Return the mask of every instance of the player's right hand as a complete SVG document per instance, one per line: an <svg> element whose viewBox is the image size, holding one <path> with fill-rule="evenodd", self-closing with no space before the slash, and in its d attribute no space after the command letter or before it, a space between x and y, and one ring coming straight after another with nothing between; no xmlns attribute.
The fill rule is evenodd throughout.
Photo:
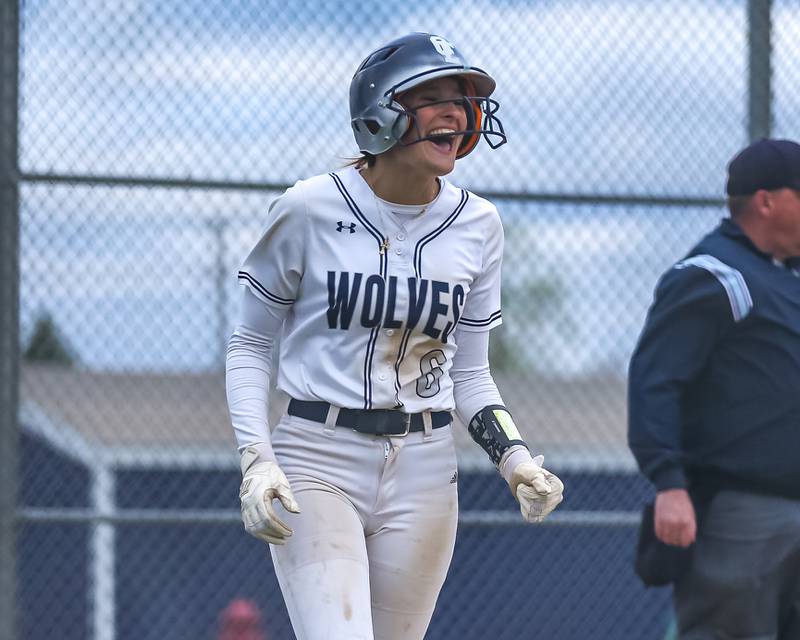
<svg viewBox="0 0 800 640"><path fill-rule="evenodd" d="M240 490L241 512L245 530L251 535L271 544L284 544L286 539L292 535L292 529L283 522L276 514L272 504L273 499L278 498L286 510L292 513L300 513L299 506L295 500L286 477L276 462L260 459L258 451L253 447L247 447L242 454L241 463L243 478Z"/></svg>

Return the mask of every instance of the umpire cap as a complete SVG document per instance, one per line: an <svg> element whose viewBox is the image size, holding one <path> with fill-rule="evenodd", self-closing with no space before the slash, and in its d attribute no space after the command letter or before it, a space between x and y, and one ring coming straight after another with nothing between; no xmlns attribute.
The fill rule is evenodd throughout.
<svg viewBox="0 0 800 640"><path fill-rule="evenodd" d="M775 190L788 188L800 190L800 144L790 140L762 138L740 151L729 163L726 190L728 196L743 196L752 194L759 190Z"/></svg>

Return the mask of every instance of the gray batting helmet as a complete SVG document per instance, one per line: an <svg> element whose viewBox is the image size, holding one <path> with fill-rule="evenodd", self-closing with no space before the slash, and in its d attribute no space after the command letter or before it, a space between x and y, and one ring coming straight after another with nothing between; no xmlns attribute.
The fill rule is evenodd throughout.
<svg viewBox="0 0 800 640"><path fill-rule="evenodd" d="M451 135L463 135L457 154L459 158L471 152L483 134L491 148L495 148L505 143L506 138L501 122L494 116L500 104L489 98L496 86L494 79L481 69L469 65L461 53L445 38L427 33L412 33L389 42L369 54L359 66L350 84L350 106L351 124L358 147L362 152L377 155L395 146L414 123L414 114L396 100L398 95L432 79L443 77L456 76L463 80L465 93L464 105L468 118L467 129ZM488 136L496 136L500 141L494 141ZM419 137L414 143L427 139Z"/></svg>

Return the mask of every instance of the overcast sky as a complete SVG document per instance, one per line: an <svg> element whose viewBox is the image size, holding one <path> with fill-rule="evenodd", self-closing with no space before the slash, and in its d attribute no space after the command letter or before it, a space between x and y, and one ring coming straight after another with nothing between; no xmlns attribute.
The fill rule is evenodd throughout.
<svg viewBox="0 0 800 640"><path fill-rule="evenodd" d="M746 2L733 0L523 1L389 0L377 3L314 1L39 0L23 3L20 159L24 171L257 181L283 183L336 168L356 152L348 124L347 93L350 77L361 59L381 42L413 30L433 31L451 39L473 63L494 75L509 144L494 152L484 145L461 163L451 179L473 189L721 197L726 160L746 142ZM217 336L216 248L223 237L223 268L233 271L260 227L271 194L194 193L135 190L26 188L23 193L23 324L56 299L62 300L52 311L88 364L100 367L185 367L212 360ZM590 352L574 348L574 339L548 327L550 346L561 341L565 354L555 366L573 372L625 362L658 272L679 256L722 212L637 209L505 206L506 226L522 224L534 235L546 277L559 282L578 337L604 335ZM775 135L797 138L800 125L800 5L774 1ZM203 221L226 216L234 220L220 237ZM518 268L526 248L506 257L518 276L541 267ZM98 320L97 309L111 314L111 322Z"/></svg>

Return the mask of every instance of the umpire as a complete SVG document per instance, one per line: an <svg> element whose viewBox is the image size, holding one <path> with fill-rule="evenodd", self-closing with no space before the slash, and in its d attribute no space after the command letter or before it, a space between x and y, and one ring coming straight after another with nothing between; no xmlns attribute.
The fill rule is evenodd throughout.
<svg viewBox="0 0 800 640"><path fill-rule="evenodd" d="M680 639L800 639L800 145L789 140L761 139L738 153L728 165L727 191L729 215L661 278L629 368L629 445L642 471L656 487L654 522L656 539L672 547L693 547L692 560L673 586Z"/></svg>

